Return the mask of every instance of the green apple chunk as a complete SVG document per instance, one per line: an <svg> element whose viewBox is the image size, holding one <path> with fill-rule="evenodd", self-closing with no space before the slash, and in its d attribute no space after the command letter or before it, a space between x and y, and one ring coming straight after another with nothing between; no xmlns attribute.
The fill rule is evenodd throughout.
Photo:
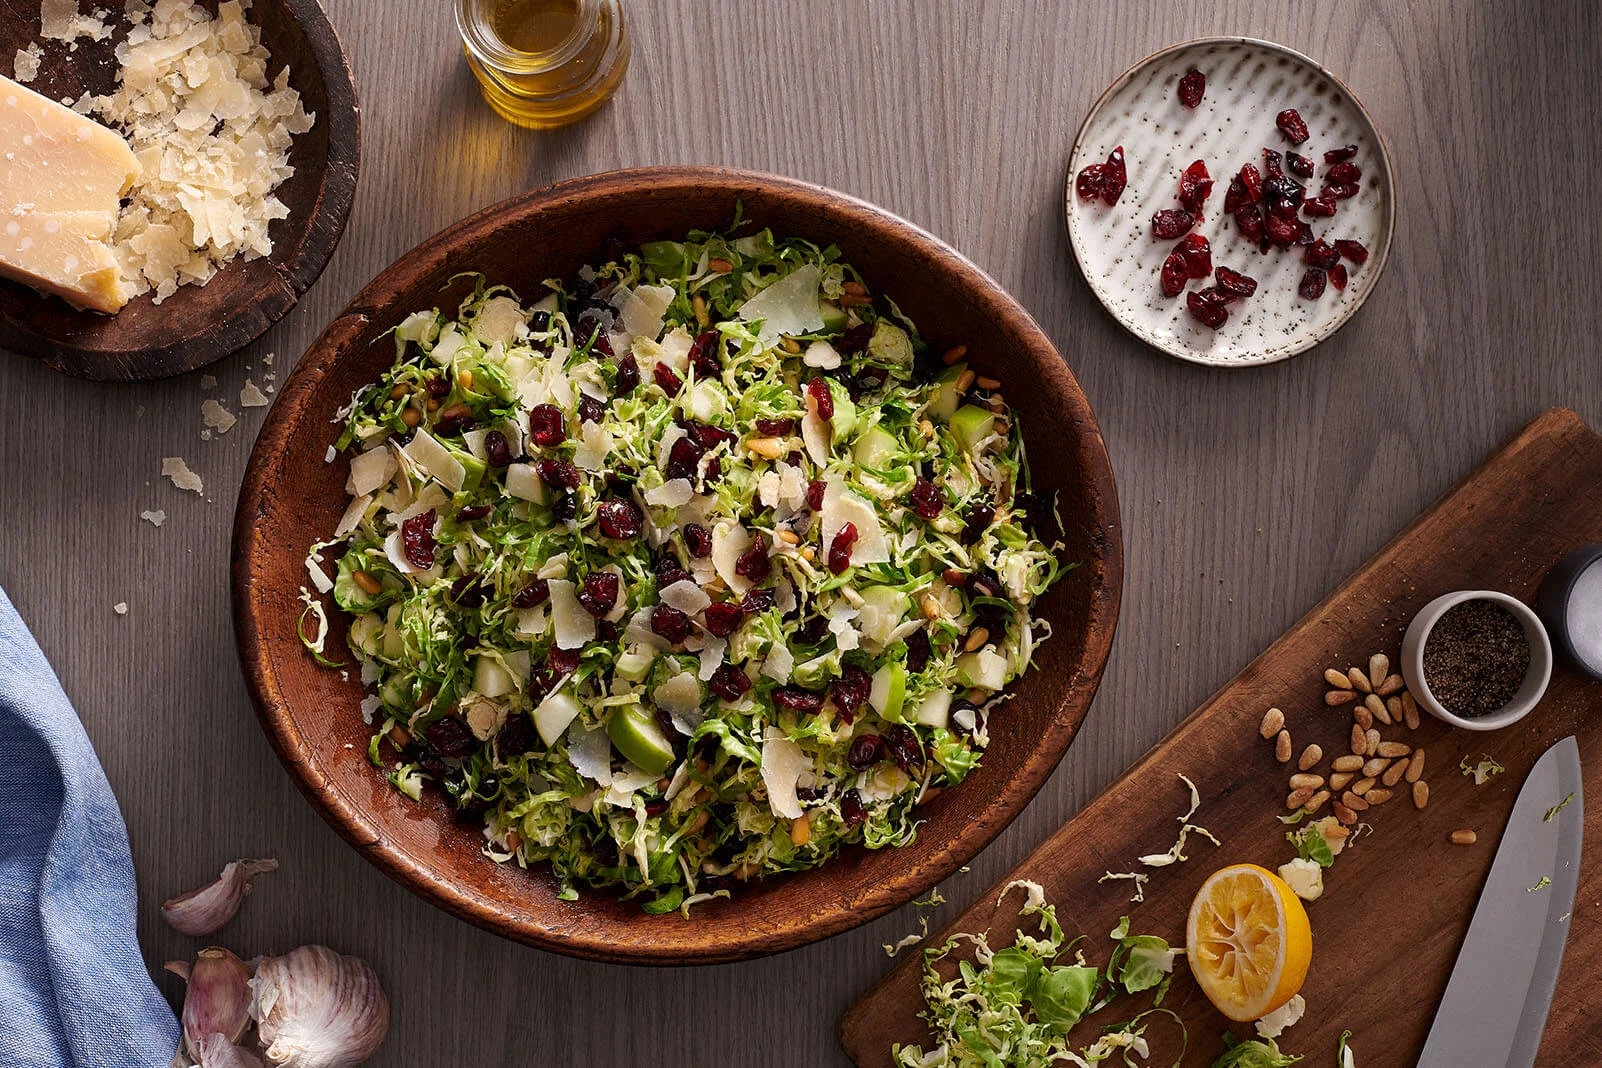
<svg viewBox="0 0 1602 1068"><path fill-rule="evenodd" d="M895 437L876 423L857 438L852 452L857 463L868 468L883 469L887 460L898 452L899 445Z"/></svg>
<svg viewBox="0 0 1602 1068"><path fill-rule="evenodd" d="M614 746L627 759L646 772L661 775L673 761L674 753L664 733L644 709L638 706L631 705L614 708L607 724L608 734Z"/></svg>
<svg viewBox="0 0 1602 1068"><path fill-rule="evenodd" d="M994 650L987 647L974 652L965 654L957 659L955 666L958 681L965 687L997 691L1002 689L1006 684L1007 658Z"/></svg>
<svg viewBox="0 0 1602 1068"><path fill-rule="evenodd" d="M964 405L956 410L949 421L952 431L958 440L967 451L971 452L979 442L990 435L993 431L995 416L990 410L971 405Z"/></svg>
<svg viewBox="0 0 1602 1068"><path fill-rule="evenodd" d="M949 711L953 696L949 690L935 690L926 695L920 702L913 718L920 725L943 728L948 727Z"/></svg>
<svg viewBox="0 0 1602 1068"><path fill-rule="evenodd" d="M554 745L580 713L580 705L568 691L562 690L547 696L531 713L537 732L547 745Z"/></svg>
<svg viewBox="0 0 1602 1068"><path fill-rule="evenodd" d="M956 384L967 369L966 363L959 362L945 369L934 380L939 388L937 393L926 409L931 418L944 422L949 421L957 409L960 397Z"/></svg>
<svg viewBox="0 0 1602 1068"><path fill-rule="evenodd" d="M904 664L898 661L892 661L879 668L872 678L869 701L878 714L886 720L899 721L903 711L906 687L906 672Z"/></svg>

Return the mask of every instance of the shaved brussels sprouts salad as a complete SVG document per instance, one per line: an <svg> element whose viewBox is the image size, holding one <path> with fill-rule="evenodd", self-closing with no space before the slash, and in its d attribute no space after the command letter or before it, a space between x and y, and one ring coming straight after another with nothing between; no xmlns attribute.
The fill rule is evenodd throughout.
<svg viewBox="0 0 1602 1068"><path fill-rule="evenodd" d="M430 781L482 827L493 860L550 864L565 899L581 885L614 888L658 914L724 895L738 882L822 864L853 842L876 848L912 841L918 803L970 773L987 741L987 721L1050 628L1029 610L1067 566L1031 529L1053 520L1051 503L1033 496L1020 428L992 381L970 373L957 350L925 367L926 344L890 300L874 296L836 249L762 232L736 238L731 231L608 249L604 265L555 281L532 304L482 278L454 315L418 310L394 329L395 363L339 413L351 501L330 540L311 547L311 583L350 616L346 643L361 665L372 762L414 800ZM300 634L321 660L328 619L310 589Z"/></svg>

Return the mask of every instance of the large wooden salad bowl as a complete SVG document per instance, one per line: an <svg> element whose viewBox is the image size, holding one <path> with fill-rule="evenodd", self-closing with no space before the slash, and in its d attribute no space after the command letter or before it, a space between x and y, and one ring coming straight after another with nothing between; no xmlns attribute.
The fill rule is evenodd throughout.
<svg viewBox="0 0 1602 1068"><path fill-rule="evenodd" d="M988 276L933 236L859 200L789 179L711 168L652 168L571 180L487 208L423 243L377 277L320 336L288 379L254 448L239 501L234 532L233 590L238 648L258 715L282 761L327 820L370 861L428 901L498 934L559 952L615 962L676 964L730 961L790 949L851 928L909 901L968 861L1016 817L1060 760L1092 700L1114 634L1122 577L1119 513L1113 478L1096 419L1061 355L1031 317ZM578 902L557 901L549 871L496 864L482 855L479 828L454 816L437 793L412 803L366 762L368 731L357 712L363 689L355 676L319 666L295 635L307 547L333 529L345 505L345 463L323 461L340 429L329 420L353 392L391 364L393 347L375 341L415 308L454 308L472 283L453 276L478 271L531 297L544 278L568 275L596 257L608 236L635 243L728 224L739 203L756 225L838 247L916 322L935 351L963 342L976 369L1000 379L1022 420L1037 489L1057 491L1067 560L1080 561L1035 609L1054 629L1009 704L991 720L991 744L980 770L923 807L926 819L912 846L872 851L857 846L819 869L755 884L691 913L650 916L604 892L584 892ZM343 659L343 623L334 617L328 650Z"/></svg>

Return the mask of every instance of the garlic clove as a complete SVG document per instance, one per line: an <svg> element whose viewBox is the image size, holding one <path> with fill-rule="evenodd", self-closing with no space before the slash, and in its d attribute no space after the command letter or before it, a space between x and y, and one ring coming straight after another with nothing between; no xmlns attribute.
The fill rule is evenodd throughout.
<svg viewBox="0 0 1602 1068"><path fill-rule="evenodd" d="M225 866L218 878L204 886L167 901L162 905L162 913L168 924L182 933L197 936L209 935L223 926L236 914L244 897L251 889L251 880L258 875L278 869L278 862L274 859L233 861Z"/></svg>
<svg viewBox="0 0 1602 1068"><path fill-rule="evenodd" d="M258 1022L258 1035L269 1064L289 1068L343 1068L361 1063L374 1053L387 1035L390 1007L371 967L365 962L318 945L300 947L283 956L262 959L250 984L253 994L250 1013Z"/></svg>
<svg viewBox="0 0 1602 1068"><path fill-rule="evenodd" d="M187 961L175 960L166 962L163 967L164 970L178 976L187 983L190 978L192 970L192 963Z"/></svg>
<svg viewBox="0 0 1602 1068"><path fill-rule="evenodd" d="M209 1035L220 1034L231 1044L239 1040L251 1023L250 971L239 958L228 950L216 947L209 947L200 951L190 974L182 1012L182 1024L185 1047L192 1059L201 1060L202 1043Z"/></svg>
<svg viewBox="0 0 1602 1068"><path fill-rule="evenodd" d="M225 1035L215 1032L205 1037L200 1046L198 1060L200 1068L264 1068L263 1063L257 1056L229 1041Z"/></svg>

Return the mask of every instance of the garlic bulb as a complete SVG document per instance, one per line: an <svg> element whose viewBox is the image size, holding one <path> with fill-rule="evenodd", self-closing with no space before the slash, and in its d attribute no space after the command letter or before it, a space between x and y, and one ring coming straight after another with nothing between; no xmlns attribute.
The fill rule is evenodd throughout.
<svg viewBox="0 0 1602 1068"><path fill-rule="evenodd" d="M262 958L250 983L253 993L251 1014L257 1021L260 1042L270 1065L291 1068L341 1068L358 1064L372 1055L385 1038L389 1024L389 1006L372 968L359 958L341 955L321 945L302 946L283 956Z"/></svg>
<svg viewBox="0 0 1602 1068"><path fill-rule="evenodd" d="M276 870L279 863L274 859L233 861L226 865L217 879L202 887L166 901L162 907L163 916L171 926L182 933L197 936L209 935L223 926L236 914L244 897L251 891L250 880L260 874Z"/></svg>
<svg viewBox="0 0 1602 1068"><path fill-rule="evenodd" d="M225 949L211 947L201 950L188 976L188 985L182 1011L182 1025L185 1049L193 1059L201 1060L202 1043L210 1036L218 1033L230 1044L237 1042L251 1023L252 998L249 969L237 956Z"/></svg>

